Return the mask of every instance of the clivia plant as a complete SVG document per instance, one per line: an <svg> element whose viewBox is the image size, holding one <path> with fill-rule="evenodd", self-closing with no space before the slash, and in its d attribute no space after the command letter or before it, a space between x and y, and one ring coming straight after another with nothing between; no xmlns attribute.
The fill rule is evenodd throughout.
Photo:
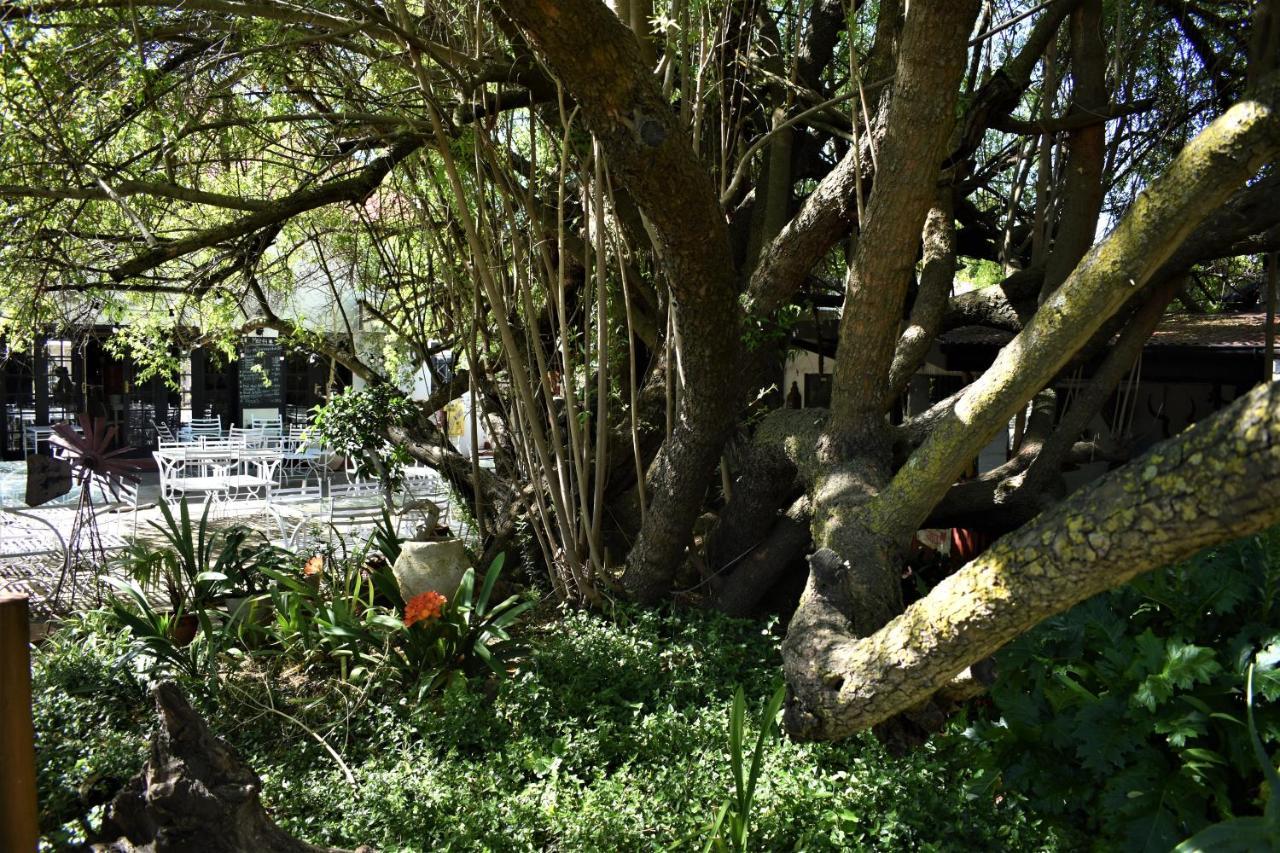
<svg viewBox="0 0 1280 853"><path fill-rule="evenodd" d="M490 607L490 599L502 569L505 555L500 554L490 565L477 592L474 569L467 569L452 599L436 591L426 591L404 602L402 631L397 648L402 671L416 680L419 699L457 679L487 674L504 679L508 667L523 650L511 638L508 628L533 605L516 594Z"/></svg>

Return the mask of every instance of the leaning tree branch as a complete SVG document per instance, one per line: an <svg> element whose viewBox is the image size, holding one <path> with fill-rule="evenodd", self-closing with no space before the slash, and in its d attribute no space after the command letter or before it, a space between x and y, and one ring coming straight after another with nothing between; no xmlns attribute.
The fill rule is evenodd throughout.
<svg viewBox="0 0 1280 853"><path fill-rule="evenodd" d="M120 198L141 195L166 198L203 205L246 211L260 211L268 209L271 205L270 201L199 190L167 183L125 180L110 184L111 194L101 186L93 186L62 189L11 185L0 185L0 198L28 197L67 200L114 200L113 195Z"/></svg>
<svg viewBox="0 0 1280 853"><path fill-rule="evenodd" d="M859 640L827 645L823 657L803 663L823 673L830 690L821 707L789 705L786 720L793 734L837 739L861 731L924 702L968 666L983 659L1042 620L1100 592L1122 585L1137 575L1184 560L1204 547L1261 530L1280 521L1280 383L1260 387L1223 411L1086 488L997 543L873 635Z"/></svg>
<svg viewBox="0 0 1280 853"><path fill-rule="evenodd" d="M1256 98L1237 104L1188 143L1166 172L1144 192L1106 240L1095 247L978 380L970 386L875 502L876 527L889 536L908 537L997 429L1053 378L1064 364L1154 275L1194 229L1280 151L1280 80L1272 77Z"/></svg>
<svg viewBox="0 0 1280 853"><path fill-rule="evenodd" d="M294 216L325 205L344 202L356 202L368 196L397 165L421 147L424 139L417 137L402 139L354 175L309 189L298 191L251 214L222 225L203 230L184 238L163 243L138 255L110 271L111 278L118 282L148 271L167 262L201 249L212 247L265 228L275 226Z"/></svg>

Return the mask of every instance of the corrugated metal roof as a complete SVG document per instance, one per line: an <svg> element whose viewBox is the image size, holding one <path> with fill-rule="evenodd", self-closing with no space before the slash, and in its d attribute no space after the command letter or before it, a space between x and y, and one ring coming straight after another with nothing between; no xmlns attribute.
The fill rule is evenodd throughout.
<svg viewBox="0 0 1280 853"><path fill-rule="evenodd" d="M1162 320L1149 341L1147 346L1171 346L1223 348L1261 349L1265 347L1265 312L1207 315L1172 315Z"/></svg>
<svg viewBox="0 0 1280 853"><path fill-rule="evenodd" d="M1265 345L1265 312L1231 314L1191 314L1171 315L1163 319L1148 342L1146 347L1185 347L1215 349L1263 349ZM940 339L943 344L1002 347L1014 337L1012 332L980 326L963 326L943 334Z"/></svg>

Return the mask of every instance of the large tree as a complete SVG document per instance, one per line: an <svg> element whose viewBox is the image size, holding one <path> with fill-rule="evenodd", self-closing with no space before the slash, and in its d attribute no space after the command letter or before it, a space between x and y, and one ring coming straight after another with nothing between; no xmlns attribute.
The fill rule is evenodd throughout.
<svg viewBox="0 0 1280 853"><path fill-rule="evenodd" d="M395 381L395 368L452 348L468 363L389 436L444 473L474 508L493 551L524 529L559 596L591 603L611 587L651 603L687 584L727 611L748 612L801 554L815 552L784 649L792 732L831 739L887 720L935 719L931 698L1010 637L1086 596L1218 540L1280 521L1271 439L1280 413L1267 387L1064 502L1063 475L1083 434L1171 302L1192 303L1197 264L1275 248L1280 209L1269 204L1280 141L1277 20L1268 3L1051 0L998 20L994 2L848 2L518 0L474 5L339 0L302 6L273 0L106 0L92 4L34 0L1 4L4 72L0 175L6 332L149 307L189 346L268 326L374 382ZM770 411L789 322L816 305L841 304L831 411ZM897 424L890 422L909 380L940 333L969 323L1017 332L992 365L959 393ZM900 577L911 536L925 524L978 520L1009 533L996 546L904 611ZM426 417L464 390L474 391L495 428L500 477L455 451ZM318 281L334 293L356 287L365 324L350 316L350 335L323 334L289 306L291 294ZM994 434L1030 405L1019 453L997 470L960 483L963 470ZM1100 360L1090 386L1062 408L1052 399L1054 379L1088 357ZM1003 272L998 285L953 297L959 264ZM357 328L374 323L387 334L383 353L371 353ZM1195 512L1199 495L1227 496L1219 512Z"/></svg>

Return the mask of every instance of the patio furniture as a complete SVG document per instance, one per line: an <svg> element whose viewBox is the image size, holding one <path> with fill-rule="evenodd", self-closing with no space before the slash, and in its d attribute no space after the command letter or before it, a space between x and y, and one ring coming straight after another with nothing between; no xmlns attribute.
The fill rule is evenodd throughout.
<svg viewBox="0 0 1280 853"><path fill-rule="evenodd" d="M251 418L250 427L261 430L266 437L271 438L281 438L284 434L284 430L283 419L279 417L271 418L256 418Z"/></svg>
<svg viewBox="0 0 1280 853"><path fill-rule="evenodd" d="M54 433L52 426L27 425L23 432L23 450L24 456L33 453L39 453L39 447L41 443L48 444ZM77 424L70 424L77 434L82 434L82 428Z"/></svg>
<svg viewBox="0 0 1280 853"><path fill-rule="evenodd" d="M224 498L229 486L224 472L210 472L199 457L188 457L188 446L156 450L152 455L156 460L160 476L160 499L168 504L178 498L189 498L194 494L209 502Z"/></svg>
<svg viewBox="0 0 1280 853"><path fill-rule="evenodd" d="M382 520L386 505L380 497L366 495L361 498L330 498L279 503L274 501L268 505L280 528L284 547L292 551L331 549L339 545L346 556L348 539L358 536L366 539Z"/></svg>
<svg viewBox="0 0 1280 853"><path fill-rule="evenodd" d="M250 448L240 455L238 465L230 474L231 485L227 495L229 500L260 500L269 501L272 491L276 487L279 469L282 463L281 456L269 448L260 448L256 450Z"/></svg>
<svg viewBox="0 0 1280 853"><path fill-rule="evenodd" d="M263 448L265 438L263 430L255 427L247 428L233 426L228 430L227 440L231 443L250 448Z"/></svg>
<svg viewBox="0 0 1280 853"><path fill-rule="evenodd" d="M194 418L180 429L179 437L187 439L222 439L225 434L223 430L221 416L207 418Z"/></svg>
<svg viewBox="0 0 1280 853"><path fill-rule="evenodd" d="M141 504L139 498L139 483L121 479L114 482L109 490L99 484L94 484L101 498L101 503L96 504L95 512L99 518L110 516L115 520L115 534L122 536L123 519L127 513L131 521L131 539L137 539L137 517L140 508L153 506L154 504Z"/></svg>
<svg viewBox="0 0 1280 853"><path fill-rule="evenodd" d="M302 474L308 476L313 473L323 479L327 470L325 464L325 450L307 429L291 427L286 435L282 436L280 444L283 462L281 470L283 476Z"/></svg>
<svg viewBox="0 0 1280 853"><path fill-rule="evenodd" d="M345 482L337 483L331 482L328 487L328 496L332 498L357 498L374 497L381 500L383 496L381 484L376 481L354 478Z"/></svg>
<svg viewBox="0 0 1280 853"><path fill-rule="evenodd" d="M152 418L151 425L156 435L157 442L167 442L172 443L177 441L177 438L169 427L167 423L157 421Z"/></svg>
<svg viewBox="0 0 1280 853"><path fill-rule="evenodd" d="M451 493L442 477L433 469L423 466L410 466L405 469L403 485L398 496L400 509L403 514L418 516L419 527L424 527L430 533L434 533L436 526L441 523L448 527L450 520L450 512L452 504Z"/></svg>

